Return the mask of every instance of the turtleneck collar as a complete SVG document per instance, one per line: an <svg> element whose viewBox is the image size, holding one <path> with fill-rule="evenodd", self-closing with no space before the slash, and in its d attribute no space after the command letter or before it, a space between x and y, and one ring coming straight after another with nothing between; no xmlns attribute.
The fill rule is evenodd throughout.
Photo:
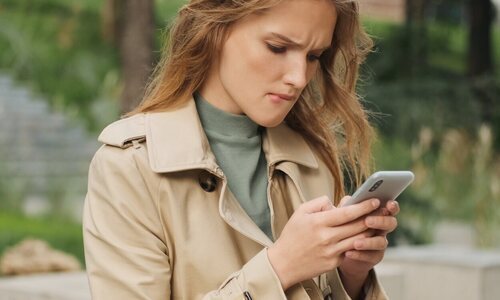
<svg viewBox="0 0 500 300"><path fill-rule="evenodd" d="M202 97L198 91L193 94L195 101L197 110L202 124L205 130L216 132L220 135L243 138L241 137L249 138L257 136L260 134L259 129L259 125L257 124L245 115L237 115L226 112L214 106Z"/></svg>

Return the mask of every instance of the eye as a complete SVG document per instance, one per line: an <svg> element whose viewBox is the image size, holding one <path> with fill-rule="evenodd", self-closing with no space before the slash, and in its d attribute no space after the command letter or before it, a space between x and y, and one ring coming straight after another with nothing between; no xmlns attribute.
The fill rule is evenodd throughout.
<svg viewBox="0 0 500 300"><path fill-rule="evenodd" d="M321 55L317 56L318 55L309 54L307 57L308 60L312 62L314 61L318 61L320 59Z"/></svg>
<svg viewBox="0 0 500 300"><path fill-rule="evenodd" d="M267 43L267 46L270 51L274 53L278 54L286 52L286 47L283 47L277 46Z"/></svg>

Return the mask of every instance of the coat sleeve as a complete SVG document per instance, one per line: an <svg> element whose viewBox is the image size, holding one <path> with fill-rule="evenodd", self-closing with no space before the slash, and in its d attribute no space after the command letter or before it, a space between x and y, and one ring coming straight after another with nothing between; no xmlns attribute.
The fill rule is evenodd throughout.
<svg viewBox="0 0 500 300"><path fill-rule="evenodd" d="M371 270L368 277L366 282L363 288L363 292L365 296L363 299L366 300L385 300L389 299L377 278L375 271ZM338 269L336 269L326 274L326 284L328 287L328 292L331 293L332 299L347 300L351 300L351 299L345 290L338 272ZM323 286L322 289L326 289Z"/></svg>
<svg viewBox="0 0 500 300"><path fill-rule="evenodd" d="M87 196L84 203L83 229L86 266L92 299L171 299L171 271L167 243L158 209L159 177L147 175L150 170L141 170L141 166L148 166L147 162L136 163L144 156L134 155L135 149L122 149L104 145L98 151L90 164ZM199 298L208 299L287 299L280 283L269 262L267 255L267 249L263 249L239 270L229 276L220 287L214 286L214 291L207 291Z"/></svg>
<svg viewBox="0 0 500 300"><path fill-rule="evenodd" d="M108 299L170 299L169 283L171 275L166 244L156 205L157 192L152 187L157 183L151 182L146 183L133 156L133 151L125 150L104 145L95 155L90 165L89 174L88 190L84 205L83 228L86 267L93 300Z"/></svg>
<svg viewBox="0 0 500 300"><path fill-rule="evenodd" d="M268 259L267 253L267 249L263 249L249 261L238 271L229 276L223 284L218 289L208 293L203 298L204 300L215 299L242 299L246 300L257 299L287 299L280 282L271 265Z"/></svg>

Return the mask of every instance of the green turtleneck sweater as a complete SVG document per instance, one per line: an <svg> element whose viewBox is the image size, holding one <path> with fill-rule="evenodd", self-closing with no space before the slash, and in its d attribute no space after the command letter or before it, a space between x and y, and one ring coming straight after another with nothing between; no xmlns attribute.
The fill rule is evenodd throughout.
<svg viewBox="0 0 500 300"><path fill-rule="evenodd" d="M267 197L267 163L262 148L261 130L260 126L244 115L230 114L215 107L201 97L200 93L195 93L194 97L199 116L210 145L219 165L226 176L229 188L244 210L266 235L272 239L272 232L270 222L270 212Z"/></svg>

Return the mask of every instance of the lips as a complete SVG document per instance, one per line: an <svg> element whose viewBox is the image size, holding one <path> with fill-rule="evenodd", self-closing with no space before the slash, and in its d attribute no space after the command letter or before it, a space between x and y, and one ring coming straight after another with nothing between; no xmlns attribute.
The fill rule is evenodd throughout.
<svg viewBox="0 0 500 300"><path fill-rule="evenodd" d="M293 95L286 94L270 93L269 95L273 98L278 98L282 100L289 101L293 101L295 98L295 96Z"/></svg>

